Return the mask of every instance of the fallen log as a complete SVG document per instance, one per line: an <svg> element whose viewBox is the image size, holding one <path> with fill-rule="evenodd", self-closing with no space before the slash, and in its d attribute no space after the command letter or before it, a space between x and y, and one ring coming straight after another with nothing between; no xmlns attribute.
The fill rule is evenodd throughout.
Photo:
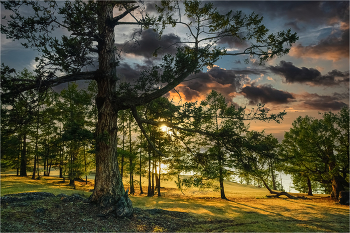
<svg viewBox="0 0 350 233"><path fill-rule="evenodd" d="M288 193L283 191L279 192L280 191L274 191L270 189L270 188L265 181L265 180L261 178L262 182L263 182L265 187L269 190L270 194L274 194L276 196L267 196L270 197L278 197L282 195L284 195L291 199L299 199L298 197L292 196L292 195Z"/></svg>

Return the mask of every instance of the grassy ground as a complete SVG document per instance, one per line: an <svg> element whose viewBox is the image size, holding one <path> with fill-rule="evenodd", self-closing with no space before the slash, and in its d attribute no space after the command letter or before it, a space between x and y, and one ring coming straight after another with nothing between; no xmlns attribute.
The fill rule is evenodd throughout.
<svg viewBox="0 0 350 233"><path fill-rule="evenodd" d="M226 195L230 201L221 200L218 192L208 190L188 189L181 192L176 187L174 181L162 182L162 197L148 197L138 194L130 197L136 210L133 219L121 221L112 217L101 218L97 216L99 208L81 202L77 203L63 203L58 197L48 200L36 201L26 206L8 206L2 202L1 216L2 224L2 231L198 231L220 231L269 232L273 231L286 232L311 232L316 231L349 232L349 207L340 205L323 195L316 195L312 198L295 200L280 198L265 198L268 193L266 189L226 182L225 187ZM32 180L28 177L19 177L1 174L1 195L25 192L50 192L55 194L64 193L68 195L75 193L79 193L87 197L92 193L88 191L93 188L93 179L86 184L82 182L76 182L76 189L68 186L68 181L62 184L62 179L55 177L44 177L39 180ZM40 206L47 209L46 215L36 214L32 211ZM150 212L149 209L161 209L161 212ZM24 219L24 222L17 223L19 219ZM135 193L139 193L138 188Z"/></svg>

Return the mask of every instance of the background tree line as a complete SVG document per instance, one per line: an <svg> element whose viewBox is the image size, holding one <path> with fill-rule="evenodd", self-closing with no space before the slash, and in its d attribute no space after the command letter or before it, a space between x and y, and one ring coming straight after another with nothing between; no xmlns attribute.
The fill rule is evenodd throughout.
<svg viewBox="0 0 350 233"><path fill-rule="evenodd" d="M236 180L241 183L265 186L269 189L284 191L282 185L277 178L277 172L283 172L291 175L295 189L301 192L307 192L309 196L316 191L330 193L334 198L338 198L339 192L349 187L349 109L344 108L337 114L329 112L322 115L322 119L314 119L307 116L296 119L290 131L286 132L284 140L280 143L273 136L250 130L247 124L248 120L281 121L285 113L274 115L268 115L263 106L259 105L249 113L246 109L229 105L223 96L213 90L201 103L189 103L179 106L163 97L137 108L137 114L148 123L144 128L148 136L148 140L144 137L130 110L120 111L118 115L118 151L116 155L122 177L128 177L127 185L131 194L135 193L135 186L139 187L140 194L144 193L142 186L147 186L147 196L161 195L161 181L176 177L176 183L180 189L193 186L200 187L213 187L213 181L218 181L221 198L225 199L224 180ZM87 179L87 175L95 168L95 140L94 129L97 118L96 107L93 102L93 97L96 93L96 85L92 80L86 90L80 89L74 82L68 84L68 88L58 92L52 90L44 92L27 91L2 106L2 168L17 169L17 175L26 176L31 172L33 179L50 174L52 168L59 169L59 177L69 179L72 186L77 179ZM34 76L26 70L19 73L9 73L6 66L2 66L2 75L16 75L20 78L30 79ZM189 176L179 176L182 174L192 174Z"/></svg>

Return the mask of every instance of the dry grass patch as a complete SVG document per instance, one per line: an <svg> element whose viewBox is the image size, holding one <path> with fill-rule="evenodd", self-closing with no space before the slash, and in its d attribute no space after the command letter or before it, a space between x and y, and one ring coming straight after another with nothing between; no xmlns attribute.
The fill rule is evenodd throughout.
<svg viewBox="0 0 350 233"><path fill-rule="evenodd" d="M28 206L15 206L2 208L1 213L2 222L14 231L141 231L190 231L205 232L209 231L254 232L323 232L327 231L336 232L349 232L349 207L341 205L323 195L316 195L309 199L294 200L281 198L265 198L268 193L265 189L228 182L225 187L228 200L221 200L218 192L210 190L188 189L183 193L174 187L174 181L162 182L161 197L147 197L145 193L141 196L136 188L136 195L129 196L137 210L133 218L128 220L118 220L113 217L103 218L97 216L99 210L96 206L79 203L61 203L59 198L34 202ZM76 182L76 190L69 186L68 182L62 183L62 179L55 177L44 177L40 180L33 180L28 177L7 176L1 176L1 195L12 193L31 192L50 192L56 194L63 193L67 194L80 193L87 197L92 193L87 191L94 187L91 179L87 186L84 182ZM47 215L33 215L33 211L40 206L47 209ZM24 219L18 223L17 219ZM157 209L153 214L152 209Z"/></svg>

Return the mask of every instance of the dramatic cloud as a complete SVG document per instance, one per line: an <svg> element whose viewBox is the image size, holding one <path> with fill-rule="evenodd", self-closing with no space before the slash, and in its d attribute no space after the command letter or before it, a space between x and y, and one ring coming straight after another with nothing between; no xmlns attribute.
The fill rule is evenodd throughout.
<svg viewBox="0 0 350 233"><path fill-rule="evenodd" d="M227 44L229 48L245 49L250 45L247 42L240 39L236 37L223 37L216 43L221 44Z"/></svg>
<svg viewBox="0 0 350 233"><path fill-rule="evenodd" d="M253 86L246 86L242 89L240 93L245 96L249 100L249 104L254 105L261 102L261 103L266 104L266 103L283 104L288 103L295 99L293 95L291 93L279 90L276 89L269 85L261 85L257 86L251 85Z"/></svg>
<svg viewBox="0 0 350 233"><path fill-rule="evenodd" d="M182 84L180 84L173 90L167 93L165 96L166 97L170 99L180 99L180 98L186 101L186 102L190 102L200 100L204 98L204 95L199 92L188 87Z"/></svg>
<svg viewBox="0 0 350 233"><path fill-rule="evenodd" d="M117 67L117 75L121 82L128 82L132 83L136 81L138 79L140 75L140 70L141 72L142 68L147 68L145 67L137 67L136 69L132 68L129 64L123 63ZM138 68L140 69L137 69Z"/></svg>
<svg viewBox="0 0 350 233"><path fill-rule="evenodd" d="M328 86L337 85L342 82L349 82L349 72L343 72L336 70L330 72L326 75L322 75L317 69L304 67L300 68L294 66L292 62L281 61L278 66L270 66L269 68L273 73L281 75L285 78L287 83L308 83L312 85L321 85Z"/></svg>
<svg viewBox="0 0 350 233"><path fill-rule="evenodd" d="M319 41L316 45L304 46L300 44L291 48L289 55L300 58L301 57L307 57L319 59L323 59L336 61L342 58L349 58L349 29L343 31L341 37L337 37L332 35L324 39Z"/></svg>
<svg viewBox="0 0 350 233"><path fill-rule="evenodd" d="M175 43L181 42L180 37L174 34L167 34L162 36L159 41L159 34L151 29L149 29L142 32L141 37L133 42L126 42L122 44L116 44L116 47L126 53L134 54L135 55L142 56L146 58L152 58L155 51L157 50L158 55L168 54L168 53L172 54L176 53L176 47Z"/></svg>
<svg viewBox="0 0 350 233"><path fill-rule="evenodd" d="M167 97L171 96L175 98L180 95L184 99L187 101L198 101L203 100L205 96L213 90L221 93L225 97L227 101L232 103L232 98L236 95L237 91L241 88L243 83L248 80L244 74L240 74L241 71L228 70L222 69L218 67L214 67L207 72L201 72L194 75L190 75L183 83L174 90L167 94ZM248 73L246 70L242 70L242 72Z"/></svg>
<svg viewBox="0 0 350 233"><path fill-rule="evenodd" d="M342 100L350 98L348 93L344 94L334 93L333 96L322 95L306 93L306 94L299 95L302 103L301 106L305 108L313 109L315 110L328 111L335 110L333 111L339 110L344 107L348 106L349 105L342 101Z"/></svg>

